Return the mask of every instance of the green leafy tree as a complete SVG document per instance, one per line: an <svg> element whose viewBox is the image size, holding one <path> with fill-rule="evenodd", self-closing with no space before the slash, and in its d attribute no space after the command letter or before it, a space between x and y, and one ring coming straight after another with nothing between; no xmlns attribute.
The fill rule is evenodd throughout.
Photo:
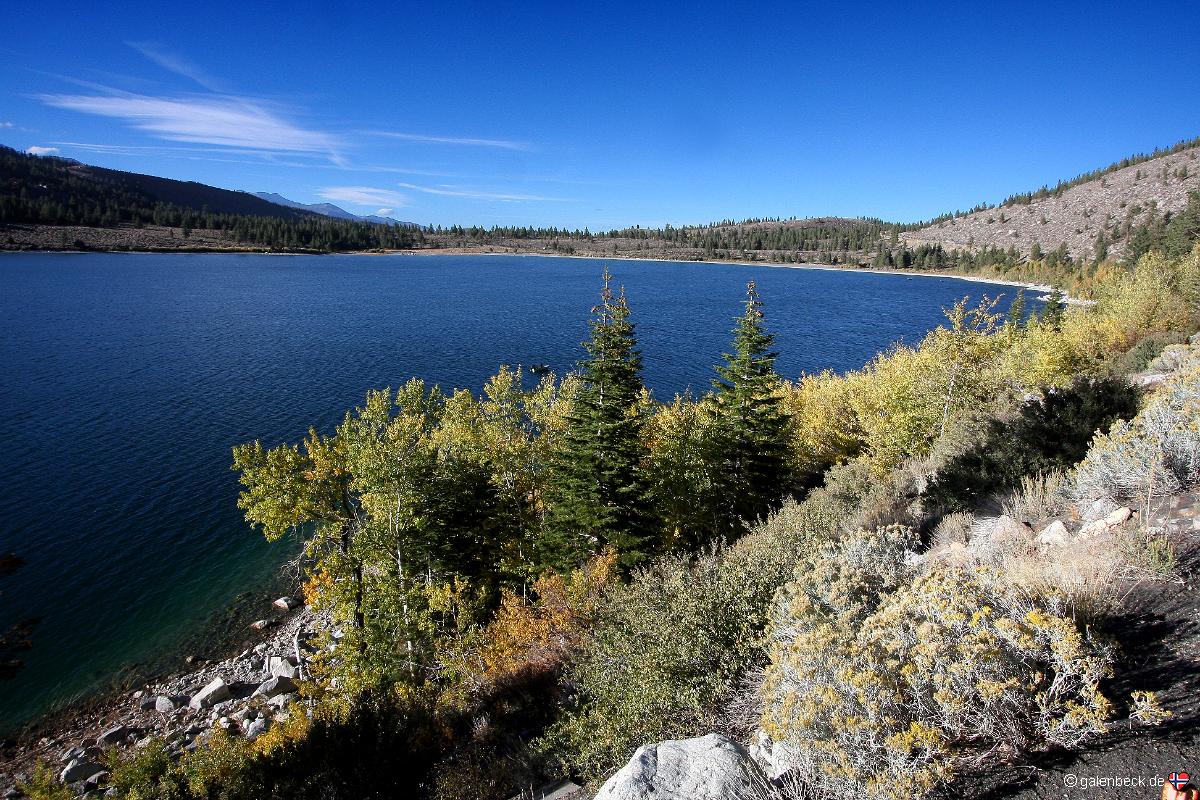
<svg viewBox="0 0 1200 800"><path fill-rule="evenodd" d="M365 404L347 415L332 437L311 433L302 446L285 445L267 450L258 441L234 449L234 469L239 471L244 489L238 501L249 521L273 541L296 529L305 535L305 554L312 564L306 594L310 601L330 609L336 620L349 626L342 648L344 685L361 686L387 679L418 680L436 637L470 622L464 614L478 612L499 596L501 547L512 528L493 480L490 462L462 434L461 418L470 414L475 401L465 392L450 398L414 379L394 394L388 390L368 392Z"/></svg>
<svg viewBox="0 0 1200 800"><path fill-rule="evenodd" d="M651 552L657 527L652 511L643 464L644 388L640 378L642 363L629 306L623 291L615 295L611 288L611 275L606 268L600 304L593 308L590 340L584 343L587 355L579 364L579 386L561 441L553 454L548 527L541 544L543 566L564 569L579 565L586 557L610 546L618 551L622 565L629 566L642 560Z"/></svg>
<svg viewBox="0 0 1200 800"><path fill-rule="evenodd" d="M780 390L781 382L773 367L778 353L771 351L775 336L765 329L762 303L752 280L747 286L745 309L733 331L733 352L724 355L726 363L715 368L720 377L714 381L717 422L717 456L722 484L723 506L727 511L724 533L732 533L740 520L752 521L764 516L781 501L790 484L788 464L789 425Z"/></svg>

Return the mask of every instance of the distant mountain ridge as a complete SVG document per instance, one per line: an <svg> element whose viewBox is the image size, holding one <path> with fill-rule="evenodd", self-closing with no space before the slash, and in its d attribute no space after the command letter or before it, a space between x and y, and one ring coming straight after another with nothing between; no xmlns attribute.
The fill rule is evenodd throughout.
<svg viewBox="0 0 1200 800"><path fill-rule="evenodd" d="M253 192L254 197L288 208L306 211L334 218L348 220L403 227L417 227L416 223L397 220L393 218L376 215L356 215L330 203L306 204L291 200L277 193L271 192Z"/></svg>

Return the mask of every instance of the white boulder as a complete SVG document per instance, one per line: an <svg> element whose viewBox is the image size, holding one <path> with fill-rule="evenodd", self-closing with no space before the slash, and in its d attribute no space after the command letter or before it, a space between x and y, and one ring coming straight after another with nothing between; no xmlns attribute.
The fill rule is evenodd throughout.
<svg viewBox="0 0 1200 800"><path fill-rule="evenodd" d="M280 676L276 676L264 682L257 687L251 696L256 697L264 697L268 699L281 694L294 693L297 688L295 683L291 678Z"/></svg>
<svg viewBox="0 0 1200 800"><path fill-rule="evenodd" d="M192 709L202 709L209 708L229 699L231 695L229 687L223 679L219 677L207 685L191 698L189 705Z"/></svg>
<svg viewBox="0 0 1200 800"><path fill-rule="evenodd" d="M1035 540L1039 545L1046 546L1060 546L1066 543L1069 537L1069 531L1061 521L1056 520L1051 523L1042 531L1037 536Z"/></svg>
<svg viewBox="0 0 1200 800"><path fill-rule="evenodd" d="M89 760L81 759L72 759L60 774L60 780L64 783L70 784L85 780L100 772L104 771L103 765L97 763Z"/></svg>
<svg viewBox="0 0 1200 800"><path fill-rule="evenodd" d="M283 677L294 679L298 677L298 669L291 659L285 657L271 656L266 659L265 665L267 675L271 677Z"/></svg>
<svg viewBox="0 0 1200 800"><path fill-rule="evenodd" d="M637 750L630 761L607 781L596 796L594 800L749 800L756 779L761 779L761 771L741 745L720 734L710 734L699 738L644 745Z"/></svg>
<svg viewBox="0 0 1200 800"><path fill-rule="evenodd" d="M1132 515L1131 509L1127 507L1121 507L1112 512L1105 517L1104 522L1111 527L1122 525L1129 520Z"/></svg>

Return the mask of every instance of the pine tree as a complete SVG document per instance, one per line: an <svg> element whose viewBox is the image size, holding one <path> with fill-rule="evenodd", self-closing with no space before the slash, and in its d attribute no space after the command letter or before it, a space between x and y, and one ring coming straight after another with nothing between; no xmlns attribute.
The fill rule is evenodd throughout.
<svg viewBox="0 0 1200 800"><path fill-rule="evenodd" d="M610 286L611 276L606 267L601 302L593 310L590 341L584 343L587 355L579 364L580 384L562 441L552 458L549 514L541 548L543 566L564 569L576 567L589 555L611 546L618 550L620 562L627 568L648 556L657 527L651 509L647 481L642 465L644 453L641 435L644 419L638 404L644 391L640 376L642 363L624 290L615 296Z"/></svg>
<svg viewBox="0 0 1200 800"><path fill-rule="evenodd" d="M1066 305L1064 293L1057 287L1052 287L1041 313L1040 318L1041 323L1053 329L1057 330L1062 320Z"/></svg>
<svg viewBox="0 0 1200 800"><path fill-rule="evenodd" d="M1027 306L1024 288L1020 288L1017 292L1008 312L1008 323L1014 328L1022 326L1025 322Z"/></svg>
<svg viewBox="0 0 1200 800"><path fill-rule="evenodd" d="M740 520L753 520L763 516L779 503L789 486L788 463L788 421L778 391L780 378L773 369L777 353L771 351L775 336L765 329L761 301L752 280L748 285L744 312L733 331L733 353L724 355L727 364L716 367L720 379L714 380L716 410L718 422L718 451L728 527L724 534L734 533Z"/></svg>

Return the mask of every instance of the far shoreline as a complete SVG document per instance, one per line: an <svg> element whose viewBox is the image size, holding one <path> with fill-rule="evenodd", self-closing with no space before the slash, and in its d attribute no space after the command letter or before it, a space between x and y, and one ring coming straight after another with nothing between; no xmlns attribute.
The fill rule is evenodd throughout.
<svg viewBox="0 0 1200 800"><path fill-rule="evenodd" d="M623 254L592 255L539 252L492 252L466 248L420 248L397 250L363 250L338 252L199 248L189 249L167 249L118 250L114 249L50 249L0 250L0 255L28 253L85 255L91 254L144 255L247 255L270 256L340 256L383 257L414 256L428 257L445 256L536 257L608 261L635 261L656 263L743 266L874 274L902 277L934 278L1009 286L1047 294L1055 289L1051 285L956 273L844 266L809 262L803 263L787 263L751 260L680 259L632 256ZM1083 306L1095 305L1095 301L1071 296L1064 292L1063 301L1068 304Z"/></svg>
<svg viewBox="0 0 1200 800"><path fill-rule="evenodd" d="M788 263L742 260L710 260L649 258L620 255L599 256L534 252L482 252L460 248L430 248L392 251L355 251L343 255L370 256L461 256L522 257L526 256L591 260L634 261L676 264L694 264L740 266L756 266L774 268L876 274L903 277L937 278L1015 287L1048 294L1054 290L1054 286L1005 279L946 272L916 271L870 267L853 267L814 263ZM1064 293L1064 302L1075 305L1090 306L1096 301L1070 297Z"/></svg>

